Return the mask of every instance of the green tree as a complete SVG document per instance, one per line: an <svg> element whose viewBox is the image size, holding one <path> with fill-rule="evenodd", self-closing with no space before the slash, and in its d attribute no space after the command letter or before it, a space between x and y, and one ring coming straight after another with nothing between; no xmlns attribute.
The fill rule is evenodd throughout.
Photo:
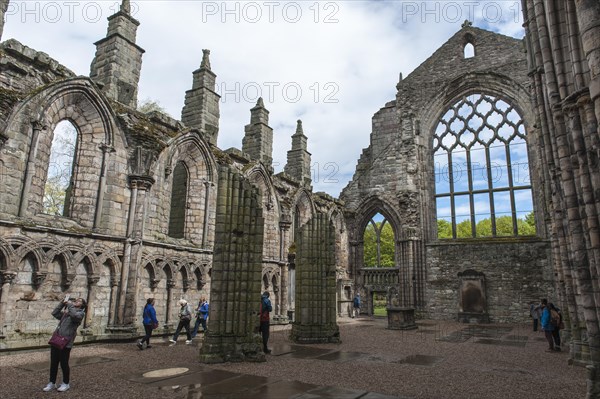
<svg viewBox="0 0 600 399"><path fill-rule="evenodd" d="M444 219L438 219L437 221L438 233L438 238L441 239L445 239L452 238L452 226L450 222Z"/></svg>
<svg viewBox="0 0 600 399"><path fill-rule="evenodd" d="M166 111L164 107L160 105L158 101L150 99L151 98L147 98L141 102L137 107L138 111L147 114L151 112L157 111L170 116Z"/></svg>
<svg viewBox="0 0 600 399"><path fill-rule="evenodd" d="M375 226L373 223L369 223L365 229L363 236L364 263L365 267L395 267L395 243L393 230L390 224L386 222L375 222ZM380 258L379 263L377 259L377 254L378 244L379 244ZM379 243L377 242L377 231L380 231Z"/></svg>
<svg viewBox="0 0 600 399"><path fill-rule="evenodd" d="M470 219L466 219L457 224L456 228L457 238L472 238L471 222Z"/></svg>

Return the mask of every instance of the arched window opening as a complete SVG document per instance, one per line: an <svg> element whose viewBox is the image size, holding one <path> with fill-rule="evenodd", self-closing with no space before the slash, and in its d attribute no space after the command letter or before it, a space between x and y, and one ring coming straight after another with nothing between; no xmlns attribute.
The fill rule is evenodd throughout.
<svg viewBox="0 0 600 399"><path fill-rule="evenodd" d="M465 59L469 58L473 58L475 55L475 48L473 44L471 43L466 43L463 50L464 50L464 57Z"/></svg>
<svg viewBox="0 0 600 399"><path fill-rule="evenodd" d="M169 222L169 236L175 238L184 238L187 196L188 178L188 172L184 162L179 161L176 166L173 173L173 178L171 194L171 202Z"/></svg>
<svg viewBox="0 0 600 399"><path fill-rule="evenodd" d="M77 145L77 130L73 124L67 120L63 120L55 126L53 137L44 192L43 205L43 212L47 214L59 216L70 216L70 210L69 206L73 189L73 170L75 162L75 156Z"/></svg>
<svg viewBox="0 0 600 399"><path fill-rule="evenodd" d="M384 216L377 212L371 219L365 228L363 235L364 259L364 267L395 267L395 240L393 228Z"/></svg>
<svg viewBox="0 0 600 399"><path fill-rule="evenodd" d="M438 239L536 235L533 210L532 189L530 179L525 128L521 116L514 107L503 100L489 95L473 94L462 98L448 109L440 119L435 131L433 141Z"/></svg>

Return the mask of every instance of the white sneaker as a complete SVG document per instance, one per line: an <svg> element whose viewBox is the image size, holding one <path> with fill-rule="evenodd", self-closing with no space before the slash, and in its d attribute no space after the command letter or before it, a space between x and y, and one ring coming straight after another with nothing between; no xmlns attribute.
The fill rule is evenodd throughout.
<svg viewBox="0 0 600 399"><path fill-rule="evenodd" d="M53 383L51 382L47 384L43 389L44 392L48 392L54 389L55 389L56 385Z"/></svg>
<svg viewBox="0 0 600 399"><path fill-rule="evenodd" d="M68 384L62 383L58 388L57 390L60 392L62 392L67 391L70 387L70 385Z"/></svg>
<svg viewBox="0 0 600 399"><path fill-rule="evenodd" d="M186 344L191 344L192 342L192 340L186 340Z"/></svg>
<svg viewBox="0 0 600 399"><path fill-rule="evenodd" d="M172 339L169 339L169 343L170 342L174 344L176 343L176 341Z"/></svg>

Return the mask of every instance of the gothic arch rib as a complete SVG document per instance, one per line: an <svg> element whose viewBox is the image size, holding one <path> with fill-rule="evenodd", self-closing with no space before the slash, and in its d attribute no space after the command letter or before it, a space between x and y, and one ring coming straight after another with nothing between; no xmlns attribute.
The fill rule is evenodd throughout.
<svg viewBox="0 0 600 399"><path fill-rule="evenodd" d="M400 217L396 209L387 202L375 194L364 199L357 208L356 215L356 219L354 224L355 228L353 235L356 240L362 240L362 235L369 222L375 214L380 213L388 220L394 232L394 236L397 240L404 236Z"/></svg>
<svg viewBox="0 0 600 399"><path fill-rule="evenodd" d="M176 137L168 142L166 149L163 153L164 155L159 156L159 160L164 156L166 157L164 163L165 169L170 167L173 171L178 160L185 161L187 153L184 150L188 145L197 150L206 169L206 179L211 182L214 182L216 178L216 162L207 142L204 141L196 130L191 130ZM197 171L197 164L190 164L185 163L192 173L192 170Z"/></svg>

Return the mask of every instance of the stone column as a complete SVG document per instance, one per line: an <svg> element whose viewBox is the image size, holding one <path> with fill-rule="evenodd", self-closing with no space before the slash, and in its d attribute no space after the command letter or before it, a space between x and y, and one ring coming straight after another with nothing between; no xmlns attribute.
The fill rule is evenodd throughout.
<svg viewBox="0 0 600 399"><path fill-rule="evenodd" d="M116 308L118 299L119 287L119 277L115 275L111 275L110 280L111 291L109 305L109 312L107 324L110 326L116 324Z"/></svg>
<svg viewBox="0 0 600 399"><path fill-rule="evenodd" d="M176 283L174 279L169 279L166 281L167 297L165 311L165 321L164 325L165 329L168 329L171 315L170 311L173 300L172 295L173 297L173 288L175 287L175 283Z"/></svg>
<svg viewBox="0 0 600 399"><path fill-rule="evenodd" d="M85 319L83 325L83 329L87 329L90 328L90 324L92 323L94 306L94 302L96 297L97 284L99 280L99 276L95 275L89 275L88 278L88 286L86 302L87 302L87 310L85 315Z"/></svg>
<svg viewBox="0 0 600 399"><path fill-rule="evenodd" d="M131 175L129 178L129 184L131 191L131 200L129 209L127 233L127 239L124 250L124 257L121 278L121 287L118 305L118 323L124 325L132 325L135 320L137 294L137 274L140 266L139 263L141 259L144 223L146 210L146 195L155 180L148 176L141 176Z"/></svg>
<svg viewBox="0 0 600 399"><path fill-rule="evenodd" d="M103 205L105 190L106 192L106 173L108 162L109 155L111 152L115 152L114 148L103 144L99 147L101 148L103 154L101 167L100 172L100 182L98 190L95 214L93 228L95 229L99 228L99 225L101 221Z"/></svg>
<svg viewBox="0 0 600 399"><path fill-rule="evenodd" d="M215 363L230 361L265 361L260 338L253 332L259 321L257 315L260 305L260 296L262 269L262 256L264 236L264 223L258 190L246 179L226 166L220 166L219 171L215 238L211 286L210 328L205 336L200 352L200 362Z"/></svg>
<svg viewBox="0 0 600 399"><path fill-rule="evenodd" d="M19 216L23 218L26 214L29 202L29 193L35 171L35 164L37 157L37 153L39 138L39 136L42 131L47 129L47 126L40 121L32 121L32 136L25 173L25 179L22 190L20 201Z"/></svg>
<svg viewBox="0 0 600 399"><path fill-rule="evenodd" d="M334 228L325 214L317 213L306 225L299 230L296 238L297 248L296 262L297 266L295 322L292 327L291 339L300 343L340 343L339 330L336 317L336 289L335 244Z"/></svg>
<svg viewBox="0 0 600 399"><path fill-rule="evenodd" d="M2 271L0 274L1 283L0 296L0 337L4 336L4 327L5 313L7 308L7 304L11 285L15 278L17 273L13 271Z"/></svg>
<svg viewBox="0 0 600 399"><path fill-rule="evenodd" d="M288 318L289 303L288 294L289 274L288 263L283 260L286 259L286 251L287 235L291 226L291 218L287 215L283 214L279 223L280 231L280 242L279 257L281 261L280 267L281 271L280 291L281 315L283 317Z"/></svg>

